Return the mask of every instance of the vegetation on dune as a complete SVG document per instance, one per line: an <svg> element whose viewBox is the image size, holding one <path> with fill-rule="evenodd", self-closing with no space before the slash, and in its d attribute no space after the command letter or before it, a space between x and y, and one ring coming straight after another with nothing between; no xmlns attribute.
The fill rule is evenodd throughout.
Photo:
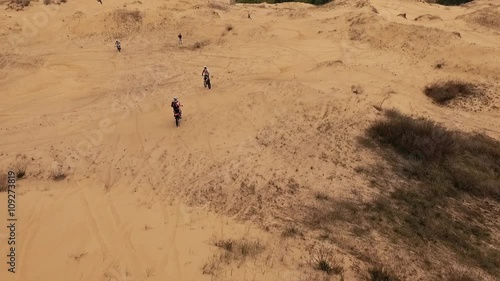
<svg viewBox="0 0 500 281"><path fill-rule="evenodd" d="M447 6L457 6L474 1L472 0L429 0L426 2L434 3Z"/></svg>
<svg viewBox="0 0 500 281"><path fill-rule="evenodd" d="M497 206L500 201L500 142L483 135L451 131L429 120L412 118L395 111L387 111L386 119L375 122L367 131L367 137L363 143L379 152L392 168L390 174L385 173L379 166L361 170L370 177L372 183L384 182L380 189L381 194L371 202L365 203L322 201L319 207L314 208L310 220L315 228L332 226L334 222L356 223L358 229L377 229L392 241L403 241L413 249L418 249L423 245L442 245L454 253L464 263L479 267L496 277L500 276L500 249L491 246L498 242L492 233L500 231L499 226L491 223L500 215ZM386 179L393 177L393 172L403 179L391 182Z"/></svg>
<svg viewBox="0 0 500 281"><path fill-rule="evenodd" d="M459 81L446 81L444 82L437 82L427 86L424 91L425 94L436 102L440 104L444 104L456 98L461 97L471 96L481 94L480 88L473 84Z"/></svg>
<svg viewBox="0 0 500 281"><path fill-rule="evenodd" d="M259 3L263 3L274 4L290 2L298 2L311 4L316 5L321 5L326 4L330 2L332 2L332 0L237 0L234 2L239 3L254 4Z"/></svg>

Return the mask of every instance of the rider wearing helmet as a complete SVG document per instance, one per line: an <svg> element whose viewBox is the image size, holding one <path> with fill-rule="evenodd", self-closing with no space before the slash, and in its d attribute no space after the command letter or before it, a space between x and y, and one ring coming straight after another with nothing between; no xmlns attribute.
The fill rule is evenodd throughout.
<svg viewBox="0 0 500 281"><path fill-rule="evenodd" d="M203 77L208 76L209 78L210 73L207 67L208 66L204 66L204 68L202 72L202 76L205 76Z"/></svg>
<svg viewBox="0 0 500 281"><path fill-rule="evenodd" d="M180 116L182 116L182 112L180 108L181 106L182 108L182 106L178 100L177 96L176 98L175 96L173 100L171 103L171 107L173 108L174 112L174 114L179 113Z"/></svg>
<svg viewBox="0 0 500 281"><path fill-rule="evenodd" d="M119 40L116 40L115 45L118 51L121 52L121 44Z"/></svg>

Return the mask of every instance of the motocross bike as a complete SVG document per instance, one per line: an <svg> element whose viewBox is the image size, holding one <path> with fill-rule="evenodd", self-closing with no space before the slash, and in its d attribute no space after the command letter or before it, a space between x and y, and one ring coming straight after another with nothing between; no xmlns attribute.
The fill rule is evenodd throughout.
<svg viewBox="0 0 500 281"><path fill-rule="evenodd" d="M180 124L182 117L180 112L176 113L174 113L175 123L176 123L176 127L179 127L180 125Z"/></svg>
<svg viewBox="0 0 500 281"><path fill-rule="evenodd" d="M208 89L211 89L211 84L209 76L204 76L204 86L205 88L208 87Z"/></svg>

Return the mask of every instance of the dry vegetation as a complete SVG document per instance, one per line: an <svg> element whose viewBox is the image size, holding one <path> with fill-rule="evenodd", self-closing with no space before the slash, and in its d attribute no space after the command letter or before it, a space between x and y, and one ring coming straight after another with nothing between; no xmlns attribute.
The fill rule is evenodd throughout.
<svg viewBox="0 0 500 281"><path fill-rule="evenodd" d="M67 173L64 170L62 166L63 165L59 165L59 166L55 168L50 172L50 176L49 176L51 179L56 181L60 181L66 178L67 177Z"/></svg>
<svg viewBox="0 0 500 281"><path fill-rule="evenodd" d="M65 3L68 1L66 0L43 0L43 3L46 5L55 4L59 5L63 3Z"/></svg>
<svg viewBox="0 0 500 281"><path fill-rule="evenodd" d="M372 281L400 281L400 279L393 273L388 269L382 266L383 265L378 265L374 267L373 267L368 270L369 280Z"/></svg>
<svg viewBox="0 0 500 281"><path fill-rule="evenodd" d="M380 195L371 202L356 204L348 201L318 200L319 206L313 207L310 219L311 227L328 230L333 224L341 222L349 224L356 221L355 234L361 235L369 229L377 229L392 241L401 241L414 251L434 245L439 245L454 253L460 263L479 267L493 276L500 277L500 250L490 245L499 245L496 236L491 234L500 232L499 226L494 223L500 212L495 206L500 200L500 142L482 135L472 135L447 130L431 121L423 119L413 119L403 115L396 111L387 111L385 120L378 121L369 128L363 144L378 152L392 169L389 174L378 167L363 168L357 171L368 174L373 185L380 187ZM402 180L389 181L395 175Z"/></svg>
<svg viewBox="0 0 500 281"><path fill-rule="evenodd" d="M197 41L191 45L189 49L192 50L198 50L203 48L209 45L210 44L210 40L205 40L201 41Z"/></svg>
<svg viewBox="0 0 500 281"><path fill-rule="evenodd" d="M222 253L216 254L208 261L207 261L203 267L203 274L217 275L218 271L222 269L224 265L228 265L235 262L239 266L250 258L254 259L260 255L265 249L265 245L260 240L234 239L215 239L211 244L223 250Z"/></svg>
<svg viewBox="0 0 500 281"><path fill-rule="evenodd" d="M475 24L495 30L500 32L500 6L497 6L496 9L494 7L480 10L467 14L457 17L457 19L461 19L471 23Z"/></svg>
<svg viewBox="0 0 500 281"><path fill-rule="evenodd" d="M31 0L11 0L7 7L8 9L19 10L23 10L25 6L26 7L30 5Z"/></svg>
<svg viewBox="0 0 500 281"><path fill-rule="evenodd" d="M322 271L329 275L338 275L343 276L344 272L345 271L341 261L334 257L332 249L328 247L324 246L317 246L310 251L310 257L308 263L313 269Z"/></svg>
<svg viewBox="0 0 500 281"><path fill-rule="evenodd" d="M425 94L439 104L445 104L454 99L461 97L465 97L477 95L483 94L482 93L481 89L477 86L471 83L451 80L453 81L443 81L434 83L425 87L424 92Z"/></svg>
<svg viewBox="0 0 500 281"><path fill-rule="evenodd" d="M423 21L427 20L432 21L437 20L442 21L442 19L440 17L428 14L423 15L419 16L414 19L416 21Z"/></svg>

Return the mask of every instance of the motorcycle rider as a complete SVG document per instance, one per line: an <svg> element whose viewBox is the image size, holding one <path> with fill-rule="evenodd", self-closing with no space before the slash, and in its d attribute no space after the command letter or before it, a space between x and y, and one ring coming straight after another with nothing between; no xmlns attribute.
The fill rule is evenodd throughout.
<svg viewBox="0 0 500 281"><path fill-rule="evenodd" d="M208 80L210 77L209 78L210 74L210 73L207 67L208 66L204 66L204 68L202 72L202 76L204 77L204 81Z"/></svg>
<svg viewBox="0 0 500 281"><path fill-rule="evenodd" d="M178 113L180 118L182 118L182 110L179 108L182 107L181 103L179 102L177 97L174 97L173 101L171 103L171 107L173 108L174 114L176 114Z"/></svg>
<svg viewBox="0 0 500 281"><path fill-rule="evenodd" d="M121 45L120 41L116 40L115 44L118 51L121 52Z"/></svg>

